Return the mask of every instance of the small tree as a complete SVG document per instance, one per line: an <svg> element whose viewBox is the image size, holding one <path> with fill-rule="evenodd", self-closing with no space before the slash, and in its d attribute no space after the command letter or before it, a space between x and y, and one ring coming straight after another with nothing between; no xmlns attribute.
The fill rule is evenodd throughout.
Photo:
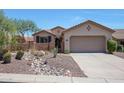
<svg viewBox="0 0 124 93"><path fill-rule="evenodd" d="M24 42L18 42L20 45L20 43L24 43L25 41L25 35L27 34L31 34L40 30L34 22L30 20L18 19L17 19L13 20L13 21L16 27L17 31L17 34L21 37L19 38L23 40L20 40ZM30 43L28 43L28 46L30 46ZM17 39L19 39L18 37Z"/></svg>
<svg viewBox="0 0 124 93"><path fill-rule="evenodd" d="M114 53L112 52L116 51L117 47L117 42L114 40L108 40L107 43L107 48L109 53Z"/></svg>
<svg viewBox="0 0 124 93"><path fill-rule="evenodd" d="M36 32L38 29L39 31L39 29L36 24L32 21L31 20L27 20L19 19L20 20L15 19L15 20L12 21L14 22L17 29L18 34L20 34L23 38L25 34L25 33L29 32L33 33L31 32Z"/></svg>

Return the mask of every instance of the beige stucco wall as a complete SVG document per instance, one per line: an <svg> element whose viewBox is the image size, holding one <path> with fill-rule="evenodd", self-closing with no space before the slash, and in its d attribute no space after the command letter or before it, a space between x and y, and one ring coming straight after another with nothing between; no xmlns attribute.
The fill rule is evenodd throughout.
<svg viewBox="0 0 124 93"><path fill-rule="evenodd" d="M52 29L52 33L56 35L57 38L58 36L58 39L61 35L63 31L63 29L61 28L57 28L53 30Z"/></svg>
<svg viewBox="0 0 124 93"><path fill-rule="evenodd" d="M71 30L64 33L64 50L66 50L70 51L70 37L73 36L105 36L106 40L106 44L107 42L107 40L112 38L112 32L108 31L93 24L89 24L91 23L87 24L89 23L81 25L79 27L72 29ZM88 32L87 28L88 24L91 28ZM106 52L107 50L107 45L106 47Z"/></svg>
<svg viewBox="0 0 124 93"><path fill-rule="evenodd" d="M41 50L39 49L43 50L47 50L48 48L48 43L36 43L36 36L40 36L44 37L47 36L51 36L51 42L49 43L50 49L54 48L55 46L55 36L54 36L51 34L44 31L42 32L41 32L38 34L34 35L35 47L35 48Z"/></svg>

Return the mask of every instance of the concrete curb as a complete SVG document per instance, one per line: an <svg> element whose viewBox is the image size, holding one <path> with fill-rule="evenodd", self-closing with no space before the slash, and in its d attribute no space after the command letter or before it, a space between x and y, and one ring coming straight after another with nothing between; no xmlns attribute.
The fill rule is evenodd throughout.
<svg viewBox="0 0 124 93"><path fill-rule="evenodd" d="M12 82L10 83L124 83L124 80L116 80L108 79L96 78L92 78L76 77L72 77L56 76L51 76L41 75L37 75L21 74L16 74L0 73L0 82L2 83L6 83L4 82L8 83Z"/></svg>

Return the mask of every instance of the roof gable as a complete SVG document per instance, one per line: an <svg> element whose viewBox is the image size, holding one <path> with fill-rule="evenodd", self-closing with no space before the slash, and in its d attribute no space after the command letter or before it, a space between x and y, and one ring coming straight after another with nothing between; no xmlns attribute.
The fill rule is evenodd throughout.
<svg viewBox="0 0 124 93"><path fill-rule="evenodd" d="M59 28L63 30L64 30L66 29L60 26L57 26L53 28L50 30L54 30Z"/></svg>
<svg viewBox="0 0 124 93"><path fill-rule="evenodd" d="M50 34L54 36L57 36L50 31L52 30L41 30L41 31L34 33L33 36L37 34L39 34L43 32L49 33Z"/></svg>
<svg viewBox="0 0 124 93"><path fill-rule="evenodd" d="M72 27L69 28L62 33L64 33L71 30L75 28L77 28L85 24L92 24L100 28L105 29L111 32L116 32L112 29L107 27L93 21L89 20L88 20L84 22L76 25Z"/></svg>

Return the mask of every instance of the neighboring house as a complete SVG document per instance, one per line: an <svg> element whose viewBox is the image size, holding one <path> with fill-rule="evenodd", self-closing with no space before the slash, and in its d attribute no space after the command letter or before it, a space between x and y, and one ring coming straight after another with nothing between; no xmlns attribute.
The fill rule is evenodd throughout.
<svg viewBox="0 0 124 93"><path fill-rule="evenodd" d="M34 41L33 37L25 37L24 40L25 38L25 43L33 43Z"/></svg>
<svg viewBox="0 0 124 93"><path fill-rule="evenodd" d="M114 29L116 32L112 34L113 37L116 41L117 39L118 44L123 45L124 47L124 29Z"/></svg>
<svg viewBox="0 0 124 93"><path fill-rule="evenodd" d="M33 37L25 37L24 40L25 40L24 44L28 44L26 45L27 47L27 49L33 48L34 41Z"/></svg>
<svg viewBox="0 0 124 93"><path fill-rule="evenodd" d="M34 41L33 37L25 37L27 36L23 37L19 35L17 35L16 38L19 43L33 43Z"/></svg>
<svg viewBox="0 0 124 93"><path fill-rule="evenodd" d="M107 50L107 40L112 39L112 34L115 33L115 30L112 29L102 25L90 20L88 20L84 22L74 26L67 29L64 28L59 26L53 28L49 30L43 30L39 32L33 34L35 43L37 49L51 49L55 47L58 47L61 52L67 51L72 52L106 52Z"/></svg>
<svg viewBox="0 0 124 93"><path fill-rule="evenodd" d="M23 48L24 50L27 50L31 48L33 48L33 45L34 45L34 38L33 37L26 37L26 36L25 37L19 36L20 35L16 36L16 38L18 42L18 44L16 44L20 46L20 48ZM19 48L19 47L18 47Z"/></svg>

